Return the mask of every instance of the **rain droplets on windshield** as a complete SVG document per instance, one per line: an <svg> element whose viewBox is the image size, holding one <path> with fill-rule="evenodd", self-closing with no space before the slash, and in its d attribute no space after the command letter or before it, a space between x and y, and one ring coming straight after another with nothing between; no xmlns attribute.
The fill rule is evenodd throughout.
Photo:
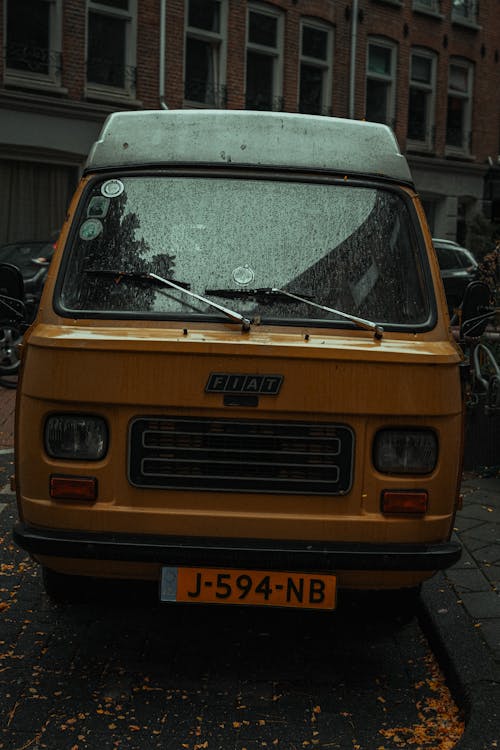
<svg viewBox="0 0 500 750"><path fill-rule="evenodd" d="M215 309L183 293L140 278L118 276L122 273L152 273L180 283L199 295L209 296L206 289L229 290L227 301L219 293L218 300L249 317L258 317L264 322L343 322L334 315L285 297L235 297L233 291L277 287L345 312L385 324L424 324L430 313L423 280L423 271L409 212L404 201L395 191L342 184L323 184L247 179L132 176L106 182L94 182L83 207L62 286L61 303L66 310L126 315L149 314L153 317L197 319L200 315L213 317Z"/></svg>

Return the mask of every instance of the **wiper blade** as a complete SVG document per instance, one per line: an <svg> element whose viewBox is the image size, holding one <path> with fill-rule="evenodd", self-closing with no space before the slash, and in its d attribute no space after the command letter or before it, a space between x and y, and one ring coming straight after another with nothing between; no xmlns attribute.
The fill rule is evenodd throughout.
<svg viewBox="0 0 500 750"><path fill-rule="evenodd" d="M190 285L183 285L182 282L173 281L162 277L152 272L128 272L110 269L86 269L85 273L114 276L117 283L123 278L133 278L139 280L150 280L162 283L166 286L173 288L216 309L224 314L232 320L241 324L243 332L250 330L251 325L251 321L243 316L239 313L231 310L205 297L192 292L188 287Z"/></svg>
<svg viewBox="0 0 500 750"><path fill-rule="evenodd" d="M374 331L375 338L381 339L383 335L383 327L371 321L353 315L315 302L309 298L297 295L282 289L273 287L263 287L255 289L207 289L206 293L214 295L230 297L244 297L248 296L252 297L268 299L275 297L286 297L301 302L305 304L342 317L348 320L363 329Z"/></svg>
<svg viewBox="0 0 500 750"><path fill-rule="evenodd" d="M117 284L123 279L150 280L151 276L150 272L132 271L124 271L113 269L88 268L83 271L87 274L107 276L111 277ZM171 281L184 290L189 290L191 284L175 279Z"/></svg>

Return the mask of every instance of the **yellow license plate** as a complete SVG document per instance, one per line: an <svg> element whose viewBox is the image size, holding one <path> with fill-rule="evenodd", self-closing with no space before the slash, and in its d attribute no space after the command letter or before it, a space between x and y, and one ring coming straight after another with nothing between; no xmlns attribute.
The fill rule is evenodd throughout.
<svg viewBox="0 0 500 750"><path fill-rule="evenodd" d="M273 571L175 567L164 566L161 573L160 600L166 602L181 602L231 604L334 610L336 603L336 577L329 574L302 573Z"/></svg>

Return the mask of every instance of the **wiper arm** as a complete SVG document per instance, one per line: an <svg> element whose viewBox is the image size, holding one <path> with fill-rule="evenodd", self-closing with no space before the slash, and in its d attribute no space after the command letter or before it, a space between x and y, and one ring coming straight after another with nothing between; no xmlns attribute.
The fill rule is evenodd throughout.
<svg viewBox="0 0 500 750"><path fill-rule="evenodd" d="M141 280L153 280L184 293L218 310L235 322L241 323L243 331L250 331L251 321L240 314L225 307L205 297L192 292L188 287L181 282L175 282L151 272L127 272L110 269L86 269L86 273L114 276L117 283L123 278L131 278Z"/></svg>
<svg viewBox="0 0 500 750"><path fill-rule="evenodd" d="M338 315L354 323L363 329L372 330L376 339L382 339L383 333L383 327L373 322L333 308L317 303L305 297L300 296L279 288L265 287L254 289L240 289L236 290L228 289L207 289L206 292L215 295L231 297L242 297L249 296L269 298L274 297L287 297L322 310L328 312Z"/></svg>
<svg viewBox="0 0 500 750"><path fill-rule="evenodd" d="M314 307L343 317L359 326L361 328L368 330L372 330L376 339L382 339L383 333L383 327L373 322L353 315L312 301L283 290L277 289L272 291L279 292L289 297Z"/></svg>

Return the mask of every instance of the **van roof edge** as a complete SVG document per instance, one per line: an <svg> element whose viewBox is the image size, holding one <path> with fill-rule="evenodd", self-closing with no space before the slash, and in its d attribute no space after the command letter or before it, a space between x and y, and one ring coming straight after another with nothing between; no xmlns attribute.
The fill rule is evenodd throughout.
<svg viewBox="0 0 500 750"><path fill-rule="evenodd" d="M383 124L329 117L289 113L236 110L151 110L136 112L115 112L107 118L98 139L92 147L84 171L175 163L188 165L213 164L232 166L314 169L370 175L412 184L412 177L405 157L400 151L395 135L389 127Z"/></svg>

